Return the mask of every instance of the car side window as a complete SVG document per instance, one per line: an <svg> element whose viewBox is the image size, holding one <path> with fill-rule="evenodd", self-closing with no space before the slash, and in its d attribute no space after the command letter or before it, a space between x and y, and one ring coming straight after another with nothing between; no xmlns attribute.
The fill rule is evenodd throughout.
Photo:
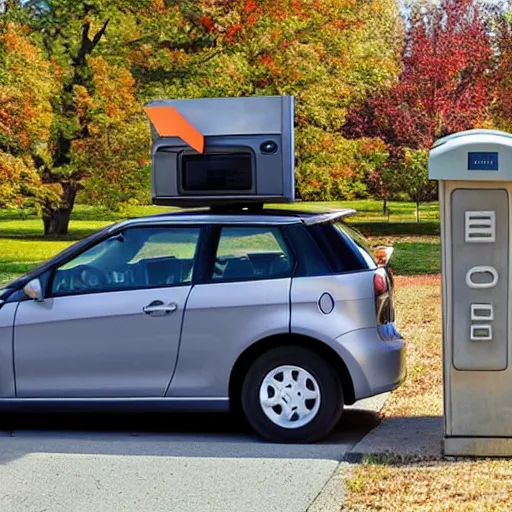
<svg viewBox="0 0 512 512"><path fill-rule="evenodd" d="M222 281L231 281L265 279L291 276L292 259L280 229L276 227L251 227L222 227L215 259L213 274L210 279L215 282Z"/></svg>
<svg viewBox="0 0 512 512"><path fill-rule="evenodd" d="M93 246L55 270L51 280L51 295L56 296L173 286L190 283L191 281L200 233L200 228L192 227L167 227L140 227L130 228Z"/></svg>

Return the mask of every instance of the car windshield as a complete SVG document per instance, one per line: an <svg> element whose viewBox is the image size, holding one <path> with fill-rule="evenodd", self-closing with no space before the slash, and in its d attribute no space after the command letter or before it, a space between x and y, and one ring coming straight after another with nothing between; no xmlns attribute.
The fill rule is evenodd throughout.
<svg viewBox="0 0 512 512"><path fill-rule="evenodd" d="M18 289L32 279L40 275L46 270L50 268L55 261L67 259L68 256L78 251L82 248L93 243L94 240L99 239L111 228L111 224L77 242L73 243L61 251L51 258L37 265L26 273L21 275L16 279L14 281L1 283L3 284L2 294L10 293L14 289Z"/></svg>

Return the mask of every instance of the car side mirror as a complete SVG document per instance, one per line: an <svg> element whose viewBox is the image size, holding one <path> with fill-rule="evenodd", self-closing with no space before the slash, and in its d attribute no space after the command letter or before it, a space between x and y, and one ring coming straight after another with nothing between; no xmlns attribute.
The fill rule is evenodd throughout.
<svg viewBox="0 0 512 512"><path fill-rule="evenodd" d="M40 302L44 300L41 283L38 278L32 280L25 285L23 289L24 293L30 298L36 301Z"/></svg>

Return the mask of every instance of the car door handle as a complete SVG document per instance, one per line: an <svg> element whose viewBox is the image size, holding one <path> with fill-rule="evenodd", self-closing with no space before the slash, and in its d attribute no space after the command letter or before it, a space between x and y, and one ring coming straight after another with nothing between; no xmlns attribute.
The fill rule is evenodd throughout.
<svg viewBox="0 0 512 512"><path fill-rule="evenodd" d="M142 309L145 314L156 316L157 314L164 315L171 313L177 310L177 304L175 303L165 304L161 301L154 301Z"/></svg>

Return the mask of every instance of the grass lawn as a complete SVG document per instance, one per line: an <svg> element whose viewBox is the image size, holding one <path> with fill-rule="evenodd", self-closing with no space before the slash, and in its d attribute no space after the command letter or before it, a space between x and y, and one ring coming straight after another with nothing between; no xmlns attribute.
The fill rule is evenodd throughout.
<svg viewBox="0 0 512 512"><path fill-rule="evenodd" d="M330 203L295 203L281 207L294 209L355 208L359 213L348 221L353 224L374 242L392 244L395 248L392 264L396 274L439 273L440 267L439 220L437 203L423 205L420 215L421 223L414 222L414 203L392 203L388 205L391 213L389 217L382 214L382 203L368 200ZM100 208L78 205L73 212L69 235L62 237L44 238L42 234L42 224L32 211L0 210L0 285L11 280L59 252L73 242L78 240L109 224L120 220L168 211L172 209L155 206L124 207L120 212L113 212Z"/></svg>
<svg viewBox="0 0 512 512"><path fill-rule="evenodd" d="M368 456L356 467L347 483L347 492L342 510L353 511L474 511L494 510L508 511L512 509L512 461L501 459L471 459L441 460L441 453L435 461L429 453L428 461L416 456L413 460L392 455ZM390 396L383 411L384 418L396 418L420 416L442 416L442 360L440 282L439 276L397 277L396 299L398 324L408 343L408 377L404 384Z"/></svg>

